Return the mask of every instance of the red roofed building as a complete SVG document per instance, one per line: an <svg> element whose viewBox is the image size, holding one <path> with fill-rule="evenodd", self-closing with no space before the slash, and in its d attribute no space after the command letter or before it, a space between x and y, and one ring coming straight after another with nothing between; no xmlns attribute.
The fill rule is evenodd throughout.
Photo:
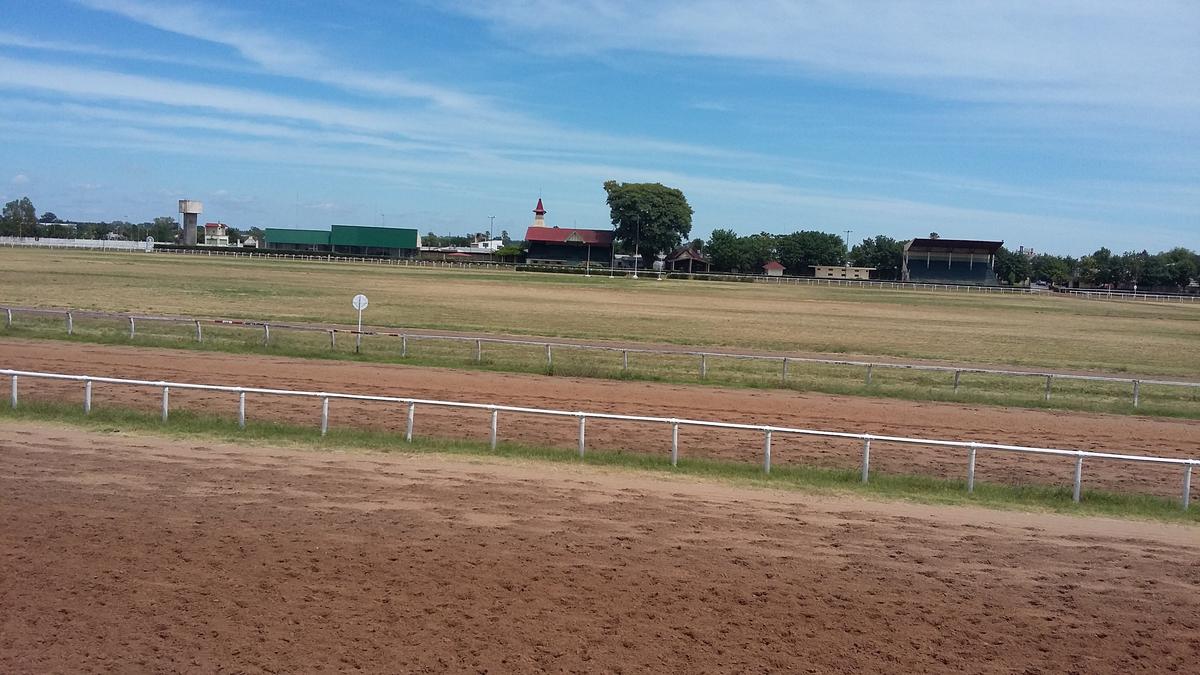
<svg viewBox="0 0 1200 675"><path fill-rule="evenodd" d="M769 276L782 276L785 269L785 266L776 261L771 260L763 266L765 274Z"/></svg>
<svg viewBox="0 0 1200 675"><path fill-rule="evenodd" d="M534 264L574 265L589 264L603 266L607 266L612 258L613 234L612 230L601 230L574 228L547 227L544 220L545 210L539 197L535 212L535 220L524 235L527 248L527 263Z"/></svg>
<svg viewBox="0 0 1200 675"><path fill-rule="evenodd" d="M230 245L227 227L224 223L216 222L218 223L209 222L204 224L204 240L202 245L207 246L228 246Z"/></svg>

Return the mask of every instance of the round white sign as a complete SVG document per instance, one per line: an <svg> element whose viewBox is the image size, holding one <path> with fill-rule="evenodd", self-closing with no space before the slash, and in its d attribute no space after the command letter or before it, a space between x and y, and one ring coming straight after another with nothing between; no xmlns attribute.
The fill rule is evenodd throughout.
<svg viewBox="0 0 1200 675"><path fill-rule="evenodd" d="M352 304L353 308L357 310L365 310L368 306L368 298L362 294L358 294L353 297Z"/></svg>

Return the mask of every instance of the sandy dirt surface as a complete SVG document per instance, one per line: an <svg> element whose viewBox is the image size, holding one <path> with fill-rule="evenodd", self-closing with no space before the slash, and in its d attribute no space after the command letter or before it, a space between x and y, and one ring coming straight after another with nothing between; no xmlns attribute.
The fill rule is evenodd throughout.
<svg viewBox="0 0 1200 675"><path fill-rule="evenodd" d="M129 347L9 340L0 342L0 365L32 370L188 382L402 396L433 399L777 425L840 431L1179 457L1200 457L1200 421L1049 411L810 394L779 390L754 390L512 374ZM1179 497L1184 476L1179 468L1090 459L1084 466L1084 486ZM967 459L965 450L875 443L872 448L872 470L964 479ZM1021 484L1071 484L1073 460L983 452L978 458L977 480ZM777 467L793 463L845 468L859 467L861 448L857 441L822 440L774 435L773 462ZM682 457L716 457L759 463L762 443L759 433L685 429L679 434ZM588 423L588 447L665 454L669 452L670 427L594 421ZM500 439L569 449L575 447L576 422L507 414L500 417ZM416 434L482 440L488 438L488 413L418 407ZM333 427L353 425L402 431L406 414L401 406L336 402L330 407ZM249 418L318 425L319 401L256 396L247 401ZM235 417L235 395L177 391L171 392L172 407ZM94 405L133 405L156 411L158 392L97 385ZM82 400L81 385L28 381L22 382L22 397Z"/></svg>
<svg viewBox="0 0 1200 675"><path fill-rule="evenodd" d="M0 669L8 673L148 671L263 672L387 671L833 672L1187 672L1200 658L1200 542L1193 527L832 498L573 466L391 454L330 454L101 433L11 421L0 427Z"/></svg>

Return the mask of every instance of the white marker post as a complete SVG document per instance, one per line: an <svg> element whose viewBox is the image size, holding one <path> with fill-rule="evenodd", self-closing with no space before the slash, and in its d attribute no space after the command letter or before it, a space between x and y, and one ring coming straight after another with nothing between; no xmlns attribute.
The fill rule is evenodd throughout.
<svg viewBox="0 0 1200 675"><path fill-rule="evenodd" d="M352 306L358 311L358 326L356 338L355 354L359 353L361 348L362 328L362 313L368 306L368 298L362 294L356 294L352 300Z"/></svg>

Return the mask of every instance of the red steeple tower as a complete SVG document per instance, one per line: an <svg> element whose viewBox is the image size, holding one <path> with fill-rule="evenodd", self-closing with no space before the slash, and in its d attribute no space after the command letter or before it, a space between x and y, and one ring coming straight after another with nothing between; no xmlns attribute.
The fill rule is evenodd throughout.
<svg viewBox="0 0 1200 675"><path fill-rule="evenodd" d="M543 206L542 199L539 197L536 208L534 210L535 218L531 226L532 227L546 227L544 217L547 212Z"/></svg>

